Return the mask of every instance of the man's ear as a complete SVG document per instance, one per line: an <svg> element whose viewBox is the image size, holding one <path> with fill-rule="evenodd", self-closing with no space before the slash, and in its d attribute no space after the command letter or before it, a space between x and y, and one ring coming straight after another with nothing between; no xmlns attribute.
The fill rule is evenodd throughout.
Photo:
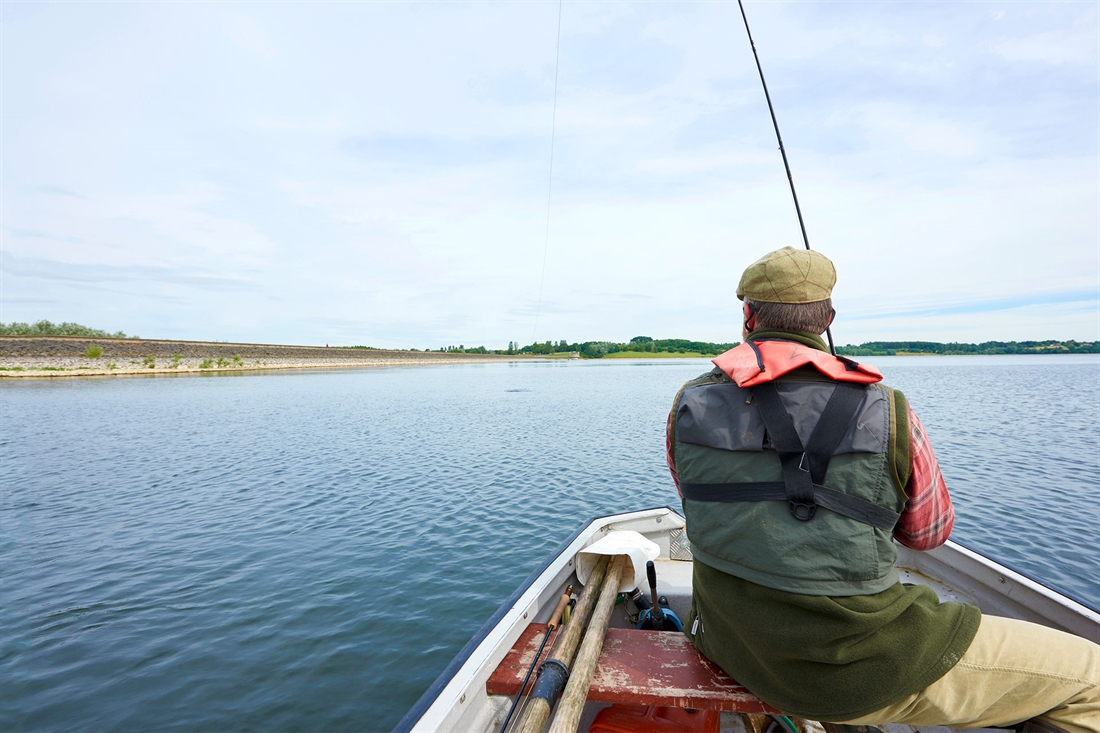
<svg viewBox="0 0 1100 733"><path fill-rule="evenodd" d="M835 308L831 309L830 317L826 327L827 328L831 325L834 320L835 320L836 312Z"/></svg>
<svg viewBox="0 0 1100 733"><path fill-rule="evenodd" d="M756 327L755 314L755 309L750 303L746 302L743 309L745 329L751 333Z"/></svg>

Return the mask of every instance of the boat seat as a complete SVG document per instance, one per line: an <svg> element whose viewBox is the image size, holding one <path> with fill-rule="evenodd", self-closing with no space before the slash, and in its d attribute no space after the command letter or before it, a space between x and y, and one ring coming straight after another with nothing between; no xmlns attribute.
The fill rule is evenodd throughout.
<svg viewBox="0 0 1100 733"><path fill-rule="evenodd" d="M594 702L639 704L652 706L748 713L780 713L776 709L765 704L699 653L686 636L679 632L610 628L607 633L587 699ZM486 689L489 694L515 696L545 633L545 624L530 624L487 681ZM533 686L534 674L526 692Z"/></svg>

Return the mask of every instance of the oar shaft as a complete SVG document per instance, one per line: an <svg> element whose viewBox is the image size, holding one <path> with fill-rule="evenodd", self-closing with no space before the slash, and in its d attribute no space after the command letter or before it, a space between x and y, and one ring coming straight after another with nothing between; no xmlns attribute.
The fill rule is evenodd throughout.
<svg viewBox="0 0 1100 733"><path fill-rule="evenodd" d="M549 733L575 733L582 713L617 597L623 573L633 565L629 556L619 555L614 558L603 585L600 597L574 665L571 670L570 676Z"/></svg>
<svg viewBox="0 0 1100 733"><path fill-rule="evenodd" d="M604 583L609 566L610 557L601 557L591 571L586 585L578 601L574 614L566 628L555 643L554 650L551 656L568 666L572 661L581 637L593 611L593 607Z"/></svg>
<svg viewBox="0 0 1100 733"><path fill-rule="evenodd" d="M576 651L581 635L592 612L593 604L602 588L608 568L610 557L600 557L590 573L587 583L577 603L576 610L566 627L564 632L558 636L551 658L547 663L568 669ZM540 687L544 682L541 671L519 726L519 733L541 733L550 713L553 700L561 689L560 687L549 688L544 695ZM550 670L552 674L557 670Z"/></svg>

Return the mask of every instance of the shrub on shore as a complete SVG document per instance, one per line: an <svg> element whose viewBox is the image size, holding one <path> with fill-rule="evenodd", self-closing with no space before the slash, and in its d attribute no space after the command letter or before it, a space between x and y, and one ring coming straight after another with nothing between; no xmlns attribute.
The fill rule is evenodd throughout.
<svg viewBox="0 0 1100 733"><path fill-rule="evenodd" d="M85 352L85 356L89 358L97 358L101 356L103 352L102 347L96 344L93 344L88 346Z"/></svg>
<svg viewBox="0 0 1100 733"><path fill-rule="evenodd" d="M88 327L72 322L64 322L55 324L47 320L41 320L32 324L17 322L6 324L0 322L0 336L75 336L91 338L97 338L138 339L138 336L128 336L121 331L113 333Z"/></svg>

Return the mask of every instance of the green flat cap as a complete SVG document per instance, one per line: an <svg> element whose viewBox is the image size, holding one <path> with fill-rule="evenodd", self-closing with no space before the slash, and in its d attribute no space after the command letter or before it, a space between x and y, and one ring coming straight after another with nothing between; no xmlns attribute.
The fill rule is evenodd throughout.
<svg viewBox="0 0 1100 733"><path fill-rule="evenodd" d="M767 254L749 266L742 275L736 294L739 300L748 299L759 302L798 304L821 301L831 297L831 291L836 281L835 267L827 257L815 251L788 246Z"/></svg>

